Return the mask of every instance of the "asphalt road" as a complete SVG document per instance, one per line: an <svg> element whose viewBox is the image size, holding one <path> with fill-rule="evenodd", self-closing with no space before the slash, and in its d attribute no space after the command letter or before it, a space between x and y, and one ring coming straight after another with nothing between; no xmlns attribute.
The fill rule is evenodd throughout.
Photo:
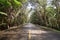
<svg viewBox="0 0 60 40"><path fill-rule="evenodd" d="M22 28L19 28L6 31L5 32L3 35L0 35L0 40L60 40L60 34L59 33L48 30L43 29L39 26L34 25L34 24L29 23L24 25L23 24Z"/></svg>

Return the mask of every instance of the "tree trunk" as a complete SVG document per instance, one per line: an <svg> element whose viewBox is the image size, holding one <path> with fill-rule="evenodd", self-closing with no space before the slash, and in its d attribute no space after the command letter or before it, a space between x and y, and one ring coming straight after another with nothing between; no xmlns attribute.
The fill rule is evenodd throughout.
<svg viewBox="0 0 60 40"><path fill-rule="evenodd" d="M46 12L45 7L43 7L44 11L44 21L46 26L48 26L46 15Z"/></svg>

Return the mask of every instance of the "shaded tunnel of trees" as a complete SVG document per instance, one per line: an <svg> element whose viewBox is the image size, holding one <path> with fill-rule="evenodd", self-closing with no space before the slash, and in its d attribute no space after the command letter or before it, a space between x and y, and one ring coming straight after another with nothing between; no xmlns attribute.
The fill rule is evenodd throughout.
<svg viewBox="0 0 60 40"><path fill-rule="evenodd" d="M34 7L35 5L36 9L33 9L36 11L32 13L34 14L31 15L31 20L30 18L31 23L35 24L39 24L39 25L48 27L53 28L59 30L60 30L60 0L49 0L51 1L47 0L0 0L0 30L10 29L9 28L11 27L21 25L26 23L27 21L26 22L27 18L27 14L29 13L28 10L27 8L26 10L28 2L31 2ZM26 14L26 12L27 12L27 13Z"/></svg>

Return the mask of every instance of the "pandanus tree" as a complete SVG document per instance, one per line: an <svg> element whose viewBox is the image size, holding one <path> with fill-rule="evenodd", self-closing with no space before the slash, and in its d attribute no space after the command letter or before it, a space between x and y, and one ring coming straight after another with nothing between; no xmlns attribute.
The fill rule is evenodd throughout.
<svg viewBox="0 0 60 40"><path fill-rule="evenodd" d="M6 13L2 12L0 12L0 30L7 29L8 28L6 24L7 24L7 20L6 20L8 16Z"/></svg>
<svg viewBox="0 0 60 40"><path fill-rule="evenodd" d="M60 17L59 11L60 13L60 8L59 10L60 6L60 0L52 0L52 6L53 4L55 8L56 6L55 12L56 10L56 17L57 23L56 21L57 25L57 28L59 28L60 23L59 19L60 20L59 16Z"/></svg>
<svg viewBox="0 0 60 40"><path fill-rule="evenodd" d="M47 26L47 22L46 18L47 20L46 16L46 12L47 0L38 0L37 2L39 3L40 7L41 8L42 8L41 12L43 15L45 25Z"/></svg>
<svg viewBox="0 0 60 40"><path fill-rule="evenodd" d="M0 0L0 12L3 12L1 13L2 15L7 14L7 18L6 21L7 19L7 24L10 25L12 21L13 24L13 22L17 17L21 10L20 10L23 5L24 2L26 2L26 0L21 0L23 1L19 0ZM2 13L5 12L4 14ZM1 17L2 17L2 16L1 15ZM9 28L9 27L8 26L8 28Z"/></svg>

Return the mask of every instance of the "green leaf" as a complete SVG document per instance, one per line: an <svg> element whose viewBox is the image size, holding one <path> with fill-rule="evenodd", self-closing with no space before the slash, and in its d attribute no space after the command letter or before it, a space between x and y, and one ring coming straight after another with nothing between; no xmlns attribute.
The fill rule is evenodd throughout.
<svg viewBox="0 0 60 40"><path fill-rule="evenodd" d="M2 15L8 16L7 13L1 12L0 13Z"/></svg>
<svg viewBox="0 0 60 40"><path fill-rule="evenodd" d="M22 6L22 3L16 0L13 0L16 5L21 6Z"/></svg>
<svg viewBox="0 0 60 40"><path fill-rule="evenodd" d="M7 0L0 0L0 4L5 5L3 6L7 7L11 6L11 3Z"/></svg>
<svg viewBox="0 0 60 40"><path fill-rule="evenodd" d="M12 3L14 9L18 9L17 8L22 6L22 3L16 0L13 0Z"/></svg>

